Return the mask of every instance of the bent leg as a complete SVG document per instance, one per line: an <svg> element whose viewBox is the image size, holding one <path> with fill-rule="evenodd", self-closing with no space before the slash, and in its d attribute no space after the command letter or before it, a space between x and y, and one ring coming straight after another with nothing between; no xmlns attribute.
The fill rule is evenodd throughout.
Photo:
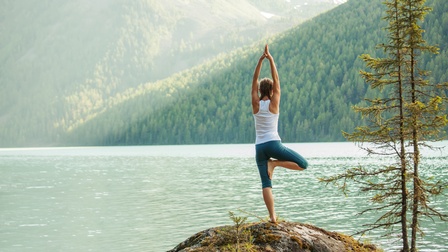
<svg viewBox="0 0 448 252"><path fill-rule="evenodd" d="M282 167L293 170L305 170L308 166L308 162L301 155L285 146L279 141L275 141L270 144L269 152L269 156L274 158L277 160L268 160L268 174L270 180L272 177L275 167Z"/></svg>
<svg viewBox="0 0 448 252"><path fill-rule="evenodd" d="M269 179L272 180L272 177L275 167L279 167L278 166L294 170L305 170L296 163L291 161L275 160L270 159L269 161L268 159L268 167L267 171Z"/></svg>
<svg viewBox="0 0 448 252"><path fill-rule="evenodd" d="M279 166L282 167L293 170L305 170L305 168L300 167L296 162L279 160L272 160L271 163L272 161L271 169L268 169L268 174L270 174L273 172L274 168ZM270 178L272 177L270 176L269 176Z"/></svg>
<svg viewBox="0 0 448 252"><path fill-rule="evenodd" d="M279 141L274 144L270 151L271 157L275 158L274 164L277 166L285 167L286 168L296 170L303 170L307 168L308 167L308 163L305 158L300 155L300 154L289 148L285 146Z"/></svg>

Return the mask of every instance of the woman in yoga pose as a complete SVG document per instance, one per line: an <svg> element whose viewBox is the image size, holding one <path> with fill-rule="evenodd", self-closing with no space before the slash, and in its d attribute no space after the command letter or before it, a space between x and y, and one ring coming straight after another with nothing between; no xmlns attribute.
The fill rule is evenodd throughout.
<svg viewBox="0 0 448 252"><path fill-rule="evenodd" d="M270 221L276 223L276 216L274 206L274 198L272 192L272 185L271 181L275 167L282 167L294 170L303 170L307 168L308 163L301 155L285 146L281 143L281 139L278 133L278 121L280 109L280 103L281 93L279 76L273 58L268 49L268 45L266 45L264 51L257 64L253 77L251 93L253 114L255 122L256 136L256 141L255 145L256 151L256 160L262 183L263 198L269 213ZM271 71L272 79L265 78L258 82L263 59L268 59Z"/></svg>

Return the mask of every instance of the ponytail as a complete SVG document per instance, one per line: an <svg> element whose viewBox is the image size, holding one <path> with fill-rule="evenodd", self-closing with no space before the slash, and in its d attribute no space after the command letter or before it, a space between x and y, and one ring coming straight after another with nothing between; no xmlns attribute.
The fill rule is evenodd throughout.
<svg viewBox="0 0 448 252"><path fill-rule="evenodd" d="M263 97L267 96L270 100L271 98L271 94L273 87L273 82L272 80L268 78L265 78L260 81L259 90L260 88L260 101Z"/></svg>

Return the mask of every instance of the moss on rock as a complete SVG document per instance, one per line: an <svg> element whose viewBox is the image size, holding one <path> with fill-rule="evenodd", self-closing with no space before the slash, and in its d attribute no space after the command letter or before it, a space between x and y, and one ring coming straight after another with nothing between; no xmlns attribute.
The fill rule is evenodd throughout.
<svg viewBox="0 0 448 252"><path fill-rule="evenodd" d="M380 251L374 245L360 243L350 236L335 232L331 232L314 226L309 224L305 224L289 222L281 222L274 224L267 222L261 222L257 223L245 223L237 227L233 226L224 226L212 228L199 232L178 245L169 252L212 251L273 251L280 252L284 251L311 252L355 251L366 252Z"/></svg>

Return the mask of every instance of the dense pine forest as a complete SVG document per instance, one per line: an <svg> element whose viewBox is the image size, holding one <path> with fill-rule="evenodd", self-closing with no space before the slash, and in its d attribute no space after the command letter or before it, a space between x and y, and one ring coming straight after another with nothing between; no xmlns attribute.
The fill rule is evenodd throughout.
<svg viewBox="0 0 448 252"><path fill-rule="evenodd" d="M161 44L170 45L169 27L152 23L140 15L150 15L138 11L140 6L130 6L135 10L125 17L132 23L136 22L135 30L118 30L116 34L104 34L104 36L117 36L118 46L114 45L113 50L108 50L110 45L95 44L90 50L102 60L69 66L75 68L81 68L83 72L93 71L93 77L83 80L84 75L74 76L69 69L56 69L67 73L53 81L51 68L35 68L45 73L46 78L57 83L66 82L73 83L73 90L58 90L58 85L42 85L29 90L19 82L8 85L16 85L15 92L39 95L51 93L55 96L43 95L37 110L30 109L37 105L23 101L20 110L13 106L18 95L12 92L1 94L0 109L0 146L47 145L104 145L250 143L254 141L254 128L250 105L250 84L255 65L265 43L269 43L278 68L282 87L282 96L279 132L284 142L343 141L341 131L352 131L355 125L359 125L361 118L352 111L352 106L363 102L363 97L372 95L358 72L366 67L358 56L366 52L374 56L382 53L374 48L384 37L383 7L380 0L352 0L280 34L270 36L255 43L242 35L246 32L256 32L261 28L250 21L244 23L250 27L232 35L222 32L217 41L208 43L206 38L190 41L195 35L194 31L187 32L178 47L173 47L169 55L161 55L149 44L141 43L152 39L139 40L138 36L150 36L150 33L140 33L139 28L151 26L154 32L166 34ZM423 68L432 71L431 82L448 82L448 2L443 0L429 0L426 4L434 8L423 23L425 40L440 47L439 55L422 55ZM219 39L233 41L233 46L226 46L224 52L215 57L211 57L213 50L209 48L210 55L198 55L199 47L221 47ZM152 8L159 7L154 13L167 24L172 17L173 27L182 28L170 13L159 14L163 9L154 1ZM18 45L7 45L8 50L23 50L28 44ZM177 62L173 56L180 53L190 60ZM33 80L34 73L23 72L23 79ZM1 73L1 83L12 83L5 78L11 75ZM262 76L269 76L267 64L263 64ZM21 72L21 64L16 64L11 70ZM105 24L113 26L117 21L105 19ZM135 59L135 62L121 61L124 56ZM281 19L269 28L273 29L280 23L286 21ZM23 124L20 120L28 122L27 127L14 127ZM110 6L109 12L117 11L118 7ZM54 48L55 55L65 47ZM22 60L26 63L26 57L40 57L26 54ZM242 44L248 45L235 50L231 49ZM165 56L172 59L159 64ZM61 43L71 43L63 38L59 38ZM100 27L96 32L102 36ZM78 40L89 40L85 36ZM205 62L198 66L194 62ZM77 80L83 84L75 86ZM4 56L4 61L12 60Z"/></svg>
<svg viewBox="0 0 448 252"><path fill-rule="evenodd" d="M363 53L368 52L375 54L375 47L384 36L381 19L383 9L381 1L352 1L270 40L261 42L246 48L222 56L208 64L159 82L157 90L141 90L143 94L119 105L73 131L69 142L75 144L96 144L105 145L128 144L191 144L214 143L248 143L254 141L253 119L250 111L250 82L255 64L263 47L264 42L270 42L271 52L276 59L282 86L282 98L279 130L283 140L288 142L307 141L343 141L341 130L350 131L362 120L352 112L351 106L362 102L368 87L361 78L358 71L365 68L358 56ZM440 46L442 52L438 56L425 58L427 69L432 69L434 82L447 81L446 69L447 59L446 45L448 41L446 27L442 22L448 22L448 4L443 1L431 1L434 9L425 22L428 40ZM265 63L263 75L269 76Z"/></svg>
<svg viewBox="0 0 448 252"><path fill-rule="evenodd" d="M115 105L140 94L134 90L144 83L153 83L211 59L217 55L277 34L320 13L336 6L332 0L313 1L299 0L284 1L256 0L207 1L197 0L139 0L131 1L115 0L94 2L82 0L60 2L47 0L32 2L7 0L2 2L0 29L0 100L0 146L34 146L63 145L66 133L107 110L114 110Z"/></svg>

